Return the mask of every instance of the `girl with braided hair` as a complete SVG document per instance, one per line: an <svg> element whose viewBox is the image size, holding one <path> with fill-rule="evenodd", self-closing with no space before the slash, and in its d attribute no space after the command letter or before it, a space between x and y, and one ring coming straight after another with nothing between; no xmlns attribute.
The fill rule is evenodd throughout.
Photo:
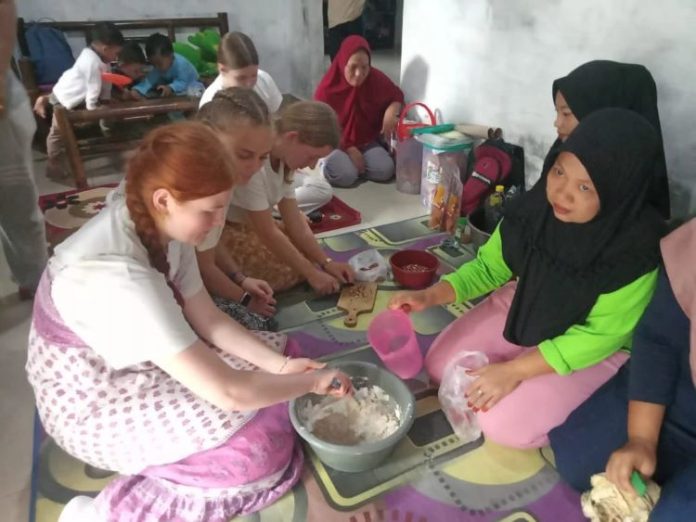
<svg viewBox="0 0 696 522"><path fill-rule="evenodd" d="M228 152L212 130L200 122L185 122L158 128L145 137L128 167L125 199L117 199L55 250L37 291L29 341L27 370L44 428L66 452L90 465L120 473L95 499L80 496L67 503L59 522L115 520L201 520L219 522L263 508L289 490L301 476L303 458L288 418L286 401L309 392L342 395L351 387L347 376L309 359L286 356L296 350L281 334L250 333L217 309L203 285L194 250L224 218L236 178ZM335 378L340 382L340 389L331 388Z"/></svg>

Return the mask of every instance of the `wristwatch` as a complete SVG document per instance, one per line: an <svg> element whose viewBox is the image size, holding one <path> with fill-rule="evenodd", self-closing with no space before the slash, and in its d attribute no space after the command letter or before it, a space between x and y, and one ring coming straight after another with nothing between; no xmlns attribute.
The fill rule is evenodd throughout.
<svg viewBox="0 0 696 522"><path fill-rule="evenodd" d="M324 271L326 267L326 266L334 261L333 260L333 259L329 257L327 257L320 265L320 266Z"/></svg>
<svg viewBox="0 0 696 522"><path fill-rule="evenodd" d="M245 307L248 307L252 299L252 295L245 291L240 300L240 304Z"/></svg>

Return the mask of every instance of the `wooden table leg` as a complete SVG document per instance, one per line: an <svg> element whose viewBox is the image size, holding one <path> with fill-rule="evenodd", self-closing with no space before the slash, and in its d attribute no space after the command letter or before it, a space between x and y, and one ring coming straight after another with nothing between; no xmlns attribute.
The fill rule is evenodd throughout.
<svg viewBox="0 0 696 522"><path fill-rule="evenodd" d="M77 189L87 189L88 185L83 163L80 154L77 140L71 123L68 116L68 112L64 107L57 105L54 110L56 118L63 142L70 167L75 183Z"/></svg>

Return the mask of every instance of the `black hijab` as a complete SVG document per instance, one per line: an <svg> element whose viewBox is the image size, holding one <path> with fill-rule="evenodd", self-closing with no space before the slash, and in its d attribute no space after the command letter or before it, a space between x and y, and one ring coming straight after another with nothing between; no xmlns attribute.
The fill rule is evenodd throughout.
<svg viewBox="0 0 696 522"><path fill-rule="evenodd" d="M588 224L565 223L556 219L546 197L547 171L533 188L508 209L501 225L503 255L506 263L519 279L517 288L507 319L504 335L508 341L524 346L533 346L563 333L574 324L583 324L599 295L617 290L657 267L659 260L659 241L663 232L663 221L658 212L645 201L660 140L653 126L644 118L632 111L612 108L599 110L584 118L558 151L573 153L588 172L599 195L600 211Z"/></svg>
<svg viewBox="0 0 696 522"><path fill-rule="evenodd" d="M659 142L658 153L655 163L651 183L647 195L647 201L657 209L664 219L670 219L670 203L668 182L657 101L656 85L650 72L642 65L622 63L604 60L597 60L583 64L564 77L553 81L552 93L554 101L558 90L562 93L570 109L579 121L598 109L613 107L628 109L640 114L651 123L657 132ZM554 162L562 142L558 138L551 148L544 162L544 173Z"/></svg>

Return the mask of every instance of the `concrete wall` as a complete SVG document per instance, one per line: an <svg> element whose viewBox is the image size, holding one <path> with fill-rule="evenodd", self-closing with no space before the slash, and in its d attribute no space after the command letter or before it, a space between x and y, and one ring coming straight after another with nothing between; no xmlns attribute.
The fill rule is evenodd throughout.
<svg viewBox="0 0 696 522"><path fill-rule="evenodd" d="M321 0L171 0L156 3L139 0L112 0L108 1L72 0L61 2L51 2L47 0L23 0L18 3L19 15L28 20L47 18L58 20L96 20L204 16L211 16L220 11L227 11L231 30L241 30L252 38L260 54L261 67L272 75L282 91L290 92L302 96L310 96L323 71L323 46ZM70 42L78 48L81 44L78 39Z"/></svg>
<svg viewBox="0 0 696 522"><path fill-rule="evenodd" d="M551 84L554 79L564 75L581 63L594 59L606 59L645 64L654 75L658 88L659 104L675 213L683 216L696 210L696 138L691 125L696 119L696 106L692 94L696 79L693 57L696 46L696 3L688 0L663 0L657 3L634 0L436 0L406 0L404 7L402 50L402 85L409 99L423 99L433 106L441 108L445 121L464 121L502 126L509 140L523 144L527 154L528 182L538 179L542 160L555 136Z"/></svg>

